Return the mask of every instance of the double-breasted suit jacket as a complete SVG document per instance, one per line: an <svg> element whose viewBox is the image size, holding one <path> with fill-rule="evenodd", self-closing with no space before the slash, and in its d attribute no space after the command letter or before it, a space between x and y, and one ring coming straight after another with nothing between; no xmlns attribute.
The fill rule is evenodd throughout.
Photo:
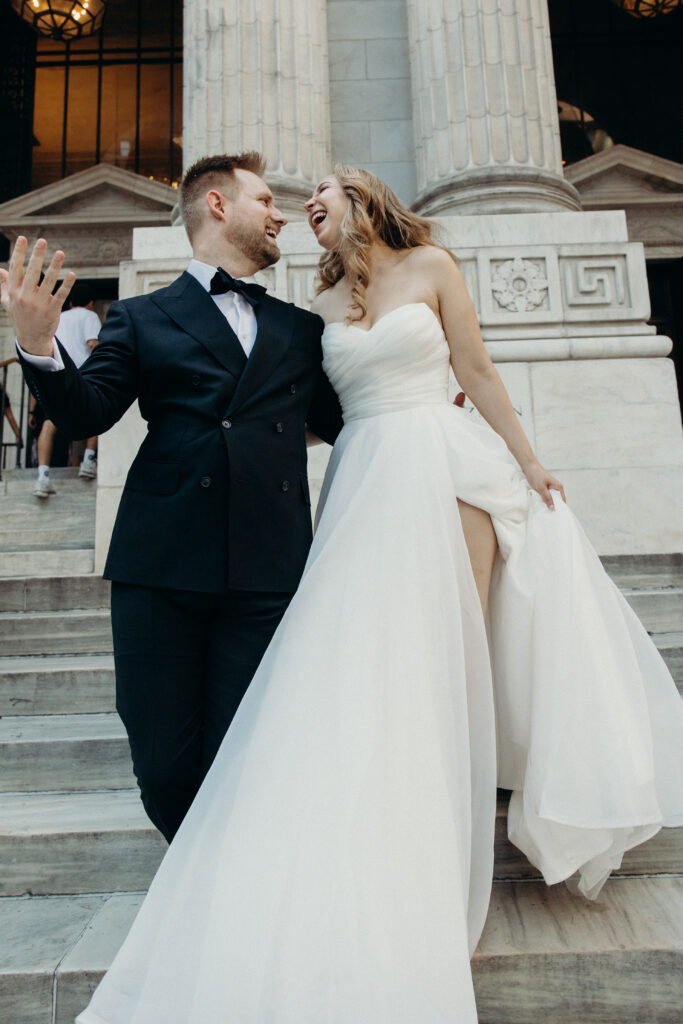
<svg viewBox="0 0 683 1024"><path fill-rule="evenodd" d="M79 372L62 348L65 371L43 372L23 361L28 384L59 428L75 439L103 433L117 421L137 397L148 431L128 474L111 541L104 577L126 583L219 593L231 590L293 591L298 585L312 536L304 424L328 442L333 442L342 425L338 399L321 370L322 319L309 312L266 295L256 308L258 331L249 360L227 321L203 287L187 272L169 286L154 293L113 303L102 329L99 344Z"/></svg>

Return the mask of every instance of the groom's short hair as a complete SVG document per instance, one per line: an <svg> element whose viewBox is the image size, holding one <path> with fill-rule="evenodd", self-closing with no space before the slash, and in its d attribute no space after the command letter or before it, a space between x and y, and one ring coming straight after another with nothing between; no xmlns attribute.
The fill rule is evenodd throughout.
<svg viewBox="0 0 683 1024"><path fill-rule="evenodd" d="M237 180L234 172L239 169L248 171L262 177L267 166L264 157L256 151L248 151L234 155L225 154L203 157L190 166L183 177L179 192L179 201L181 216L190 240L200 221L201 214L198 200L210 189L220 189L232 198L237 193Z"/></svg>

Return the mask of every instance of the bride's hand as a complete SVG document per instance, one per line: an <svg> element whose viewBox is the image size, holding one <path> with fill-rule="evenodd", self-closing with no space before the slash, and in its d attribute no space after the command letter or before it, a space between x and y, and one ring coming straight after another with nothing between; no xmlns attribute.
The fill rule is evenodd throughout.
<svg viewBox="0 0 683 1024"><path fill-rule="evenodd" d="M562 484L543 467L537 460L533 460L527 466L523 467L524 474L531 487L540 495L544 502L550 510L554 510L554 504L550 489L560 492L562 499L566 502L565 492Z"/></svg>

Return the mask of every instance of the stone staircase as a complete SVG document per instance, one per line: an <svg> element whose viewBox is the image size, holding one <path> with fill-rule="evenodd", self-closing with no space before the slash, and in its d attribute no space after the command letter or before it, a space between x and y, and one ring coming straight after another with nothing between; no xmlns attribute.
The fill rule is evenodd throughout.
<svg viewBox="0 0 683 1024"><path fill-rule="evenodd" d="M49 471L56 494L47 499L36 498L32 493L36 478L36 470L4 470L0 482L0 577L36 576L65 577L76 574L93 573L94 567L95 508L96 486L94 481L78 479L78 468L55 468Z"/></svg>
<svg viewBox="0 0 683 1024"><path fill-rule="evenodd" d="M0 1022L8 1024L70 1024L85 1004L123 939L166 846L142 811L130 766L127 739L115 713L107 584L94 575L38 575L32 572L0 580ZM499 795L495 879L489 919L473 965L482 1024L679 1024L683 1018L683 830L666 830L630 853L595 905L570 895L563 885L548 889L522 855L508 843L505 832L506 794ZM607 560L607 567L651 632L683 690L683 558L657 557ZM31 519L31 546L21 531L21 553L42 552L40 532ZM6 537L0 561L13 552Z"/></svg>

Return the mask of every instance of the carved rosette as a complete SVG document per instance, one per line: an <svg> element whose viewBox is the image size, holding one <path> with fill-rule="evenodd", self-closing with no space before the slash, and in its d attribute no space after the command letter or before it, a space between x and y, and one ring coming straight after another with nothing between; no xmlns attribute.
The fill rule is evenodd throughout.
<svg viewBox="0 0 683 1024"><path fill-rule="evenodd" d="M512 312L521 313L528 312L542 305L548 292L549 282L536 264L519 257L500 264L491 278L491 286L494 297L500 306Z"/></svg>

